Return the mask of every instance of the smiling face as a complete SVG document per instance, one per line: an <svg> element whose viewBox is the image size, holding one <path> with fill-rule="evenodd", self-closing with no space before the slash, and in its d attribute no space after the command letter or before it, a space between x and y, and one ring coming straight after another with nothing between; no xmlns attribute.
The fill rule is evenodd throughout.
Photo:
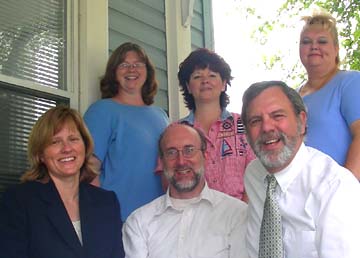
<svg viewBox="0 0 360 258"><path fill-rule="evenodd" d="M144 62L135 51L128 51L125 56L124 61L120 64L118 66L116 70L116 79L119 84L119 88L118 95L141 95L141 90L146 80L147 76L147 72L146 65L133 65L136 64L144 64ZM131 65L127 67L122 65L123 63Z"/></svg>
<svg viewBox="0 0 360 258"><path fill-rule="evenodd" d="M47 167L49 175L53 180L59 179L70 178L79 178L80 170L84 163L85 157L85 145L83 140L76 126L73 122L66 122L62 128L51 138L51 141L48 146L44 149L43 153L40 158L42 162Z"/></svg>
<svg viewBox="0 0 360 258"><path fill-rule="evenodd" d="M188 87L189 92L193 97L195 99L195 103L199 103L216 101L219 102L220 100L220 96L221 92L225 91L226 82L221 79L220 73L212 71L208 68L203 69L195 69L193 73L190 76Z"/></svg>
<svg viewBox="0 0 360 258"><path fill-rule="evenodd" d="M170 195L175 198L184 199L196 197L201 191L204 185L203 172L204 174L204 155L201 150L201 141L197 132L191 127L184 125L177 124L175 125L171 125L166 131L162 139L161 146L162 151L164 154L161 160L164 168L165 175L169 182L170 191ZM193 148L194 151L190 157L185 158L181 150L185 148ZM178 156L174 158L166 155L167 152L172 152L175 150L179 150Z"/></svg>
<svg viewBox="0 0 360 258"><path fill-rule="evenodd" d="M284 168L292 161L302 142L305 131L306 117L305 112L301 111L297 118L291 103L287 97L279 87L274 86L266 89L251 101L248 108L247 117L247 136L250 144L258 158L271 174L277 172Z"/></svg>
<svg viewBox="0 0 360 258"><path fill-rule="evenodd" d="M300 57L302 63L308 72L312 69L320 67L326 70L331 70L337 67L337 59L339 51L339 47L335 43L334 39L329 31L325 29L313 27L305 30L301 33L299 49Z"/></svg>

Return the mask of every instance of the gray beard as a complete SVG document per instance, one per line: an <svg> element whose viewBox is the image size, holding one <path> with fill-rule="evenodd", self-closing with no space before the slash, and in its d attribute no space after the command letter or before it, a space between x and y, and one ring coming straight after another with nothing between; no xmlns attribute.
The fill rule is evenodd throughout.
<svg viewBox="0 0 360 258"><path fill-rule="evenodd" d="M293 137L289 137L283 133L279 132L280 140L284 142L284 146L281 150L271 151L265 151L261 150L261 145L263 141L261 138L254 142L248 140L254 152L260 161L266 169L274 169L278 168L283 167L290 162L293 156L295 155L298 138L301 134L301 127L302 125L300 121L297 121L297 135Z"/></svg>
<svg viewBox="0 0 360 258"><path fill-rule="evenodd" d="M255 142L254 151L256 155L264 166L264 167L268 169L272 169L282 167L289 163L295 151L295 146L296 142L293 141L293 139L286 137L288 136L282 135L285 139L286 145L284 145L283 149L279 151L274 151L270 152L266 151L262 151Z"/></svg>
<svg viewBox="0 0 360 258"><path fill-rule="evenodd" d="M177 191L182 193L186 192L190 192L194 190L198 185L200 182L202 175L203 177L204 171L204 166L201 166L196 172L195 170L195 175L193 179L185 183L183 183L177 182L174 176L169 177L168 174L167 170L164 170L165 175L169 182L176 190Z"/></svg>

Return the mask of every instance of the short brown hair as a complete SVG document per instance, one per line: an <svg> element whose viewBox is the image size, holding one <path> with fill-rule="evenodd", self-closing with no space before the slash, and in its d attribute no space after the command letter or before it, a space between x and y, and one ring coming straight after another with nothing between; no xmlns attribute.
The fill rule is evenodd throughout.
<svg viewBox="0 0 360 258"><path fill-rule="evenodd" d="M154 103L154 98L157 92L158 87L158 83L155 76L155 68L150 59L146 53L143 48L136 44L130 42L126 42L121 45L113 52L108 61L106 68L105 74L100 82L100 89L102 94L102 98L111 98L117 95L119 87L118 82L116 78L116 72L118 65L124 61L126 56L127 52L132 51L136 52L140 58L142 62L146 63L147 76L146 80L142 88L142 99L146 105L150 105Z"/></svg>
<svg viewBox="0 0 360 258"><path fill-rule="evenodd" d="M30 164L30 168L21 178L21 182L29 181L44 180L48 180L49 178L48 170L41 160L41 155L43 154L44 150L51 142L52 137L67 123L73 122L80 134L85 144L85 160L80 172L80 182L90 182L100 173L96 170L96 166L91 162L93 153L94 146L92 138L80 114L75 110L70 108L62 104L48 110L39 118L33 127L28 140L28 159Z"/></svg>
<svg viewBox="0 0 360 258"><path fill-rule="evenodd" d="M194 98L189 92L187 85L189 82L191 74L193 73L195 69L203 69L208 68L214 72L216 72L220 74L222 80L226 82L225 91L221 92L220 99L219 99L221 109L225 108L229 103L229 97L226 92L227 88L227 85L231 86L231 81L233 78L231 75L231 69L228 63L220 56L216 53L208 49L204 48L200 48L190 53L190 55L181 63L179 67L178 78L180 86L180 89L184 98L184 102L186 106L189 110L196 110L195 102Z"/></svg>
<svg viewBox="0 0 360 258"><path fill-rule="evenodd" d="M248 117L249 107L252 101L265 90L269 88L276 87L280 88L281 90L286 96L289 100L292 106L295 117L299 117L300 113L303 112L307 113L306 107L301 97L298 92L294 89L288 86L285 82L281 81L262 81L254 83L247 88L243 95L242 100L243 106L242 104L241 118L246 129L248 129L249 124Z"/></svg>

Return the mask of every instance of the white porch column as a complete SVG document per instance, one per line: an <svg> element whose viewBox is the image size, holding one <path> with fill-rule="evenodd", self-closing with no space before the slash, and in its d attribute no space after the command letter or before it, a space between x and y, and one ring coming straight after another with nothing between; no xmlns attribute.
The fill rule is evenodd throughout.
<svg viewBox="0 0 360 258"><path fill-rule="evenodd" d="M168 76L169 110L170 119L173 121L178 119L186 115L188 111L184 104L182 95L179 89L179 85L177 75L179 64L188 56L191 51L191 19L194 0L165 0L166 29L167 37L167 54Z"/></svg>
<svg viewBox="0 0 360 258"><path fill-rule="evenodd" d="M79 80L80 94L79 109L81 113L84 113L90 104L100 98L99 81L105 70L106 64L108 57L108 0L79 0Z"/></svg>

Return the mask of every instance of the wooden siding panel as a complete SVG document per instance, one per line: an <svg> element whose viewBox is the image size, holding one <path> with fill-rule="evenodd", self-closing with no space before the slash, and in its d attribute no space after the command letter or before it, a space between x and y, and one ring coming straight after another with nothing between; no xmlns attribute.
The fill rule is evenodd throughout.
<svg viewBox="0 0 360 258"><path fill-rule="evenodd" d="M191 25L192 29L195 29L203 31L204 25L204 21L202 15L202 14L197 13L195 14L194 12L194 16L192 18L192 24L191 22L192 26Z"/></svg>
<svg viewBox="0 0 360 258"><path fill-rule="evenodd" d="M194 12L202 13L203 7L203 0L195 0L194 7Z"/></svg>
<svg viewBox="0 0 360 258"><path fill-rule="evenodd" d="M213 38L213 23L212 25L211 0L195 0L192 20L191 27L191 40L192 38L191 46L193 50L201 47L205 47L213 49L214 45Z"/></svg>
<svg viewBox="0 0 360 258"><path fill-rule="evenodd" d="M163 31L155 29L150 25L137 20L135 20L128 16L121 13L115 12L109 9L109 28L114 31L120 32L120 33L125 35L130 38L135 38L141 42L145 42L150 45L157 48L161 49L165 49L166 45L165 33Z"/></svg>
<svg viewBox="0 0 360 258"><path fill-rule="evenodd" d="M115 3L113 3L108 11L117 12L123 15L127 16L131 19L139 21L153 27L158 30L165 31L165 23L164 10L162 11L155 9L148 5L145 5L138 1L111 1ZM111 21L110 17L108 21Z"/></svg>
<svg viewBox="0 0 360 258"><path fill-rule="evenodd" d="M204 39L203 31L199 31L199 30L192 29L191 32L192 43L191 41L192 50L194 50L198 48L203 48L204 46L205 48Z"/></svg>
<svg viewBox="0 0 360 258"><path fill-rule="evenodd" d="M192 39L191 46L192 50L194 50L205 46L204 41L204 36L203 11L203 0L196 0L194 5L193 14L191 25L191 41Z"/></svg>
<svg viewBox="0 0 360 258"><path fill-rule="evenodd" d="M165 7L165 1L163 0L138 0L136 1L140 2L148 7L152 8L164 13ZM127 0L131 2L134 0Z"/></svg>
<svg viewBox="0 0 360 258"><path fill-rule="evenodd" d="M203 12L204 22L203 20L204 26L204 39L205 47L214 50L214 45L215 47L214 40L214 28L213 24L212 5L212 1L205 1L203 7Z"/></svg>

